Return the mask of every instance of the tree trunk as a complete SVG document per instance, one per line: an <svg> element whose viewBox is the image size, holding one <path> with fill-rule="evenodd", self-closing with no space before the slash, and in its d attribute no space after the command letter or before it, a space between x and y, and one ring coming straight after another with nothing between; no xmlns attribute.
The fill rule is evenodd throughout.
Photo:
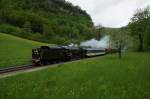
<svg viewBox="0 0 150 99"><path fill-rule="evenodd" d="M123 43L120 42L118 50L119 59L123 58L122 57L122 48L121 44Z"/></svg>
<svg viewBox="0 0 150 99"><path fill-rule="evenodd" d="M139 34L139 51L144 51L143 46L143 38L142 34Z"/></svg>

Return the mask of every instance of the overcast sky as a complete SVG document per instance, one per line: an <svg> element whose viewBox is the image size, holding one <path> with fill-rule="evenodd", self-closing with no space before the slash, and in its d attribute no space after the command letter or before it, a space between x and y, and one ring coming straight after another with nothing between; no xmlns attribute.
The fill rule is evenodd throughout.
<svg viewBox="0 0 150 99"><path fill-rule="evenodd" d="M102 24L103 26L110 27L119 27L127 25L134 13L137 8L142 8L147 6L150 5L150 0L65 0L71 2L75 5L76 5L80 6L83 10L86 10L88 14L90 14L95 25Z"/></svg>

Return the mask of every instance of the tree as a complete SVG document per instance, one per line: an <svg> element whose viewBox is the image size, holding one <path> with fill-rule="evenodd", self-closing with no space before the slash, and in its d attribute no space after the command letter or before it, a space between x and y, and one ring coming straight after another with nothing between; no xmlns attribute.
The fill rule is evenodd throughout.
<svg viewBox="0 0 150 99"><path fill-rule="evenodd" d="M121 28L116 29L114 30L116 31L112 32L106 34L110 36L110 38L109 47L112 48L117 48L118 50L119 58L122 58L122 51L127 50L127 48L129 48L131 43L131 39L129 35L129 33L127 27L123 27Z"/></svg>
<svg viewBox="0 0 150 99"><path fill-rule="evenodd" d="M23 28L24 32L28 33L32 33L31 24L29 21L26 21L23 26Z"/></svg>
<svg viewBox="0 0 150 99"><path fill-rule="evenodd" d="M149 21L147 21L150 16L150 11L148 6L147 8L143 9L141 9L137 10L137 11L132 18L130 24L129 22L129 27L131 31L131 35L138 38L139 42L139 45L138 50L140 51L144 51L144 43L145 31L147 26L147 22Z"/></svg>
<svg viewBox="0 0 150 99"><path fill-rule="evenodd" d="M97 27L96 25L97 32L96 33L96 39L98 40L102 37L102 33L103 27L100 23Z"/></svg>
<svg viewBox="0 0 150 99"><path fill-rule="evenodd" d="M144 38L144 46L145 50L150 50L150 20L149 18L148 23L146 27Z"/></svg>
<svg viewBox="0 0 150 99"><path fill-rule="evenodd" d="M43 33L46 38L52 38L54 34L53 33L52 29L50 25L44 24L43 27Z"/></svg>

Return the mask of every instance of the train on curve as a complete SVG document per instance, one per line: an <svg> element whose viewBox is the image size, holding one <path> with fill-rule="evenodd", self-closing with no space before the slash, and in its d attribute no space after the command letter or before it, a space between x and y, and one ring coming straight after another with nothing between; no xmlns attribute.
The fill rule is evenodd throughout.
<svg viewBox="0 0 150 99"><path fill-rule="evenodd" d="M52 47L46 46L41 46L40 48L32 49L32 65L37 66L45 65L50 64L61 62L69 61L73 60L86 58L91 57L100 56L104 55L108 53L112 53L117 52L117 49L112 49L96 48L89 48L77 47L61 46Z"/></svg>

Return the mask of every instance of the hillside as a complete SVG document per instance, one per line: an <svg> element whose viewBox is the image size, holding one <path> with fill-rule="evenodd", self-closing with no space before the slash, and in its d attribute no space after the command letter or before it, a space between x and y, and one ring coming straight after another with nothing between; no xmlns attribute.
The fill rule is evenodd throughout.
<svg viewBox="0 0 150 99"><path fill-rule="evenodd" d="M94 30L95 30L91 19L89 15L79 7L78 6L74 6L70 3L65 1L66 0L0 0L0 32L7 33L26 38L39 41L52 43L61 44L67 44L71 42L73 42L77 43L84 40L91 38L93 38L94 34Z"/></svg>
<svg viewBox="0 0 150 99"><path fill-rule="evenodd" d="M13 65L28 64L30 63L31 65L31 56L32 48L38 47L38 46L42 45L46 45L46 44L33 41L24 39L9 35L1 33L0 34L0 68L5 67L11 66Z"/></svg>
<svg viewBox="0 0 150 99"><path fill-rule="evenodd" d="M150 89L150 60L149 62L150 57L150 53L126 53L121 60L119 59L118 59L117 55L110 55L93 59L85 60L84 60L63 65L59 65L58 67L34 72L30 73L23 74L11 77L0 79L0 98L3 99L39 99L150 99L150 93L149 95Z"/></svg>

